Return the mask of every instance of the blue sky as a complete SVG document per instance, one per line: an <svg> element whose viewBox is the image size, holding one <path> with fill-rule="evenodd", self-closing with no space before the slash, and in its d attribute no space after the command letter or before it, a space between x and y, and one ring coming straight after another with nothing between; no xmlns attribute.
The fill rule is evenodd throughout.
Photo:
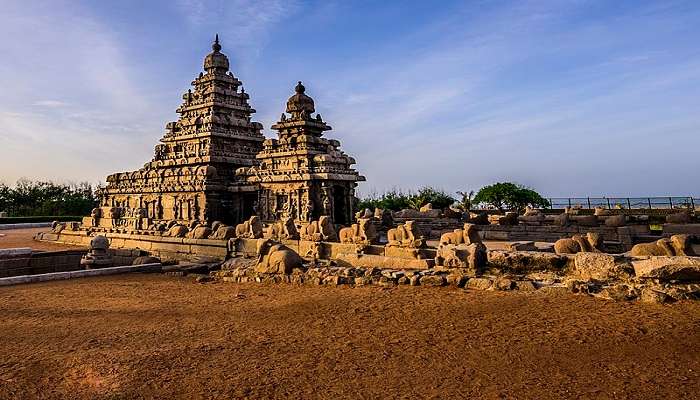
<svg viewBox="0 0 700 400"><path fill-rule="evenodd" d="M324 118L335 128L327 134L342 141L343 149L358 160L357 167L368 179L359 189L364 194L396 187L410 190L428 184L450 191L475 189L496 181L510 180L526 184L549 196L700 195L700 1L443 1L437 2L224 0L126 1L3 1L0 25L0 180L10 184L20 178L100 182L111 172L133 170L149 160L167 121L176 120L175 110L209 50L214 33L219 33L234 74L241 79L268 137L274 133L268 127L277 120L297 80L302 80Z"/></svg>

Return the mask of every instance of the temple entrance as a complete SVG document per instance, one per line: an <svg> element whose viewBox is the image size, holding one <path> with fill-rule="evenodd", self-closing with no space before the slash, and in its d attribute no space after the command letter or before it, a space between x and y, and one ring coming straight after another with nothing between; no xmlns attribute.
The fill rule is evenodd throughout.
<svg viewBox="0 0 700 400"><path fill-rule="evenodd" d="M346 189L341 186L333 186L333 220L335 224L339 224L346 225L350 223L348 219L347 200Z"/></svg>

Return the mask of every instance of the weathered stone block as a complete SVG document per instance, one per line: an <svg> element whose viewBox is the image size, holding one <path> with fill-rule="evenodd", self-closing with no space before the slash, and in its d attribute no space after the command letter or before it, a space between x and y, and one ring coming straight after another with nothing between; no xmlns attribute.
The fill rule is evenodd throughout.
<svg viewBox="0 0 700 400"><path fill-rule="evenodd" d="M659 256L656 256L645 259L632 261L632 266L637 277L648 279L656 279L664 281L676 280L683 281L700 281L700 257L677 256L671 257Z"/></svg>
<svg viewBox="0 0 700 400"><path fill-rule="evenodd" d="M633 270L630 264L625 261L623 257L603 253L581 252L574 256L574 274L581 279L586 280L608 281L609 280L627 280L631 278L633 274Z"/></svg>

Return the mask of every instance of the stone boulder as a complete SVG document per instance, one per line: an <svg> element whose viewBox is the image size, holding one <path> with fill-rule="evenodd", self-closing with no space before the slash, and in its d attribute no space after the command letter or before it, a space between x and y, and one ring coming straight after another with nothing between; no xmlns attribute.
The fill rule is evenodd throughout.
<svg viewBox="0 0 700 400"><path fill-rule="evenodd" d="M565 268L569 263L569 256L550 253L530 251L518 251L490 250L488 253L488 264L493 267L506 271L517 273L526 273L538 271L559 271Z"/></svg>
<svg viewBox="0 0 700 400"><path fill-rule="evenodd" d="M294 251L288 247L268 239L261 239L258 243L258 262L254 270L259 273L278 274L291 274L295 268L303 269L303 259Z"/></svg>
<svg viewBox="0 0 700 400"><path fill-rule="evenodd" d="M621 280L626 281L633 277L634 270L630 264L626 262L623 257L603 253L581 252L574 255L574 275L583 280L587 281L591 280L600 281Z"/></svg>
<svg viewBox="0 0 700 400"><path fill-rule="evenodd" d="M632 265L635 273L638 278L647 279L656 279L662 281L682 281L691 282L700 281L700 257L676 256L671 257L655 256L647 259L632 261Z"/></svg>

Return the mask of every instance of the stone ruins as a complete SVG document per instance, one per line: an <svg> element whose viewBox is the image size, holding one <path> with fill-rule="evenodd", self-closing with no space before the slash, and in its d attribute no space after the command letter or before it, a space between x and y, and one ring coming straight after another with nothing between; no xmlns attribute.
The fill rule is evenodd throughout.
<svg viewBox="0 0 700 400"><path fill-rule="evenodd" d="M700 229L694 209L647 211L569 208L561 212L528 208L522 212L475 212L450 208L439 210L427 204L416 210L356 210L355 187L366 179L353 168L355 160L340 150L340 142L323 136L332 128L320 117L302 82L298 82L278 122L271 126L277 133L276 139L264 139L261 124L250 120L253 111L239 80L233 76L217 37L204 62L204 70L192 83L193 89L184 94L177 121L169 123L152 160L139 170L109 175L99 206L79 223L54 223L51 231L38 234L36 239L91 247L82 264L95 268L110 263L107 243L112 253L123 249L153 261L156 256L167 265L187 261L187 269L173 265L165 268L172 273L207 273L206 280L309 283L314 284L457 286L472 289L507 290L562 290L619 300L639 299L660 302L700 297L700 257L695 257ZM662 231L651 231L651 226L662 226Z"/></svg>

